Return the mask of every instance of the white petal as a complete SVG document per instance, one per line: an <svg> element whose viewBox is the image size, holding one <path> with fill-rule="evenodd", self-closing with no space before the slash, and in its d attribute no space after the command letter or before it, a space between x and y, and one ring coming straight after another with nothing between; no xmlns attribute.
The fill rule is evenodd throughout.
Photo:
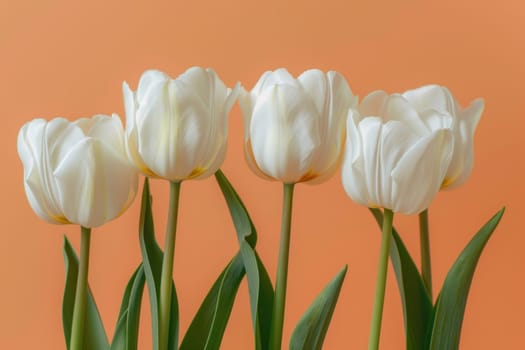
<svg viewBox="0 0 525 350"><path fill-rule="evenodd" d="M371 93L366 96L361 102L359 106L359 111L362 116L383 116L385 113L386 107L389 97L389 95L385 91L379 90Z"/></svg>
<svg viewBox="0 0 525 350"><path fill-rule="evenodd" d="M240 88L238 101L240 106L243 119L244 138L246 142L249 138L249 133L252 116L253 106L251 96L249 92L248 92L241 86Z"/></svg>
<svg viewBox="0 0 525 350"><path fill-rule="evenodd" d="M421 119L418 113L408 102L404 97L398 94L392 94L388 99L385 108L385 112L383 116L385 120L395 120L400 121L404 123L412 129L413 131L421 136L426 135L431 131L427 126Z"/></svg>
<svg viewBox="0 0 525 350"><path fill-rule="evenodd" d="M372 206L370 202L370 197L366 183L364 171L364 164L362 148L363 140L359 131L358 126L360 119L358 111L350 110L347 122L347 136L342 165L342 183L347 194L356 202L365 206Z"/></svg>
<svg viewBox="0 0 525 350"><path fill-rule="evenodd" d="M31 207L39 217L48 222L56 224L66 223L60 210L56 203L54 198L50 192L50 189L45 186L44 181L48 175L45 173L48 169L42 166L43 141L45 137L46 121L42 119L35 119L22 127L18 135L17 144L18 153L22 162L24 169L24 185L27 198Z"/></svg>
<svg viewBox="0 0 525 350"><path fill-rule="evenodd" d="M320 142L317 123L318 117L314 106L301 90L289 85L277 85L272 89L265 90L258 99L254 109L250 126L250 138L253 149L253 154L259 168L268 175L286 183L296 182L310 170L312 153Z"/></svg>
<svg viewBox="0 0 525 350"><path fill-rule="evenodd" d="M349 108L357 106L357 99L353 96L349 87L344 78L337 73L332 71L327 73L328 83L328 91L327 96L328 100L325 103L325 109L321 115L320 127L321 143L316 152L312 161L314 170L320 175L314 182L319 183L329 178L337 168L344 146L343 144L345 136L345 122L348 115Z"/></svg>
<svg viewBox="0 0 525 350"><path fill-rule="evenodd" d="M312 69L304 72L297 79L301 85L305 92L309 97L315 106L319 115L324 115L328 114L328 104L330 101L328 82L326 75L321 71L317 69Z"/></svg>
<svg viewBox="0 0 525 350"><path fill-rule="evenodd" d="M428 207L432 200L439 190L442 183L451 159L454 145L452 132L448 129L443 129L432 132L429 136L423 137L408 150L398 163L392 172L392 178L394 182L393 193L394 202L393 210L407 215L419 213Z"/></svg>
<svg viewBox="0 0 525 350"><path fill-rule="evenodd" d="M138 102L139 100L141 104L148 94L148 90L154 85L167 82L170 79L169 76L162 72L157 70L148 70L143 73L139 81L137 92L136 91Z"/></svg>
<svg viewBox="0 0 525 350"><path fill-rule="evenodd" d="M358 98L352 94L352 92L347 82L343 76L337 72L331 71L327 73L330 89L330 93L331 99L329 104L330 108L330 113L333 115L339 115L340 113L347 114L349 108L357 108L358 104Z"/></svg>
<svg viewBox="0 0 525 350"><path fill-rule="evenodd" d="M257 98L262 92L264 89L275 84L275 81L272 79L273 73L272 71L265 71L261 76L254 87L252 88L251 93L253 96L253 98ZM255 101L252 102L255 103Z"/></svg>
<svg viewBox="0 0 525 350"><path fill-rule="evenodd" d="M139 153L138 137L138 133L136 119L136 110L138 107L135 96L136 95L124 81L123 86L123 92L126 116L126 130L125 143L126 153L130 161L137 169L147 176L155 176L146 164Z"/></svg>
<svg viewBox="0 0 525 350"><path fill-rule="evenodd" d="M223 102L223 106L222 110L225 114L229 114L235 102L239 96L241 90L241 86L239 82L237 82L234 87L233 89L227 89L227 92L225 100Z"/></svg>
<svg viewBox="0 0 525 350"><path fill-rule="evenodd" d="M138 127L139 154L151 170L159 176L173 181L177 181L185 178L195 169L203 151L201 146L209 132L209 110L202 102L201 98L175 79L167 85L152 87L148 105L141 106L137 112L139 122Z"/></svg>
<svg viewBox="0 0 525 350"><path fill-rule="evenodd" d="M97 227L117 217L130 205L136 193L137 185L137 177L136 173L122 155L116 152L98 140L91 138L85 138L72 149L54 172L58 188L58 195L64 214L69 221L87 227Z"/></svg>
<svg viewBox="0 0 525 350"><path fill-rule="evenodd" d="M452 103L453 101L448 89L442 87L438 85L427 85L415 89L404 92L403 95L418 112L421 112L427 109L432 109L443 112L453 113L454 109Z"/></svg>
<svg viewBox="0 0 525 350"><path fill-rule="evenodd" d="M470 107L459 112L457 123L454 133L455 140L454 155L447 173L443 188L448 189L453 189L464 183L470 175L473 167L474 153L474 134L484 109L484 101L480 98L472 102Z"/></svg>
<svg viewBox="0 0 525 350"><path fill-rule="evenodd" d="M449 114L448 112L444 111L440 111L433 109L427 109L419 113L419 115L421 120L426 126L429 131L433 131L445 128L452 129L454 128L455 122L454 117Z"/></svg>

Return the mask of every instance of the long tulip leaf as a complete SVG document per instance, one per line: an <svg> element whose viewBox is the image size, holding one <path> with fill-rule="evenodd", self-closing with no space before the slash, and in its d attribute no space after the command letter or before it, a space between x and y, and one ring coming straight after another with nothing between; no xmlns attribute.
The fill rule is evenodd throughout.
<svg viewBox="0 0 525 350"><path fill-rule="evenodd" d="M419 350L425 348L427 340L427 334L432 318L432 302L419 272L415 264L397 231L393 227L392 232L393 238L390 251L390 257L395 272L403 308L405 326L407 350ZM380 209L370 208L380 228L382 227L383 214Z"/></svg>
<svg viewBox="0 0 525 350"><path fill-rule="evenodd" d="M127 324L127 308L120 315L119 313L119 318L116 326L110 349L113 350L126 350Z"/></svg>
<svg viewBox="0 0 525 350"><path fill-rule="evenodd" d="M317 297L307 310L298 323L292 334L290 342L290 350L301 350L305 349L318 350L322 349L323 344L333 313L335 309L340 292L347 270L347 266L345 266L327 285Z"/></svg>
<svg viewBox="0 0 525 350"><path fill-rule="evenodd" d="M468 295L475 270L481 254L485 246L501 219L504 212L504 207L490 219L478 232L472 239L461 253L448 273L434 309L434 321L430 339L429 350L457 350L459 347L462 324Z"/></svg>
<svg viewBox="0 0 525 350"><path fill-rule="evenodd" d="M128 312L134 304L138 303L138 313L135 306L135 311L129 314L136 313L135 317L130 318L138 318L140 315L140 305L142 298L142 293L144 286L144 272L143 272L142 263L135 271L128 282L122 300L117 323L111 345L111 350L125 350L136 349L136 344L133 348L133 341L128 338L134 339L132 338L138 339L138 329L129 329L128 324ZM137 299L137 287L140 287L141 283L140 293L140 297ZM131 343L129 346L126 344Z"/></svg>
<svg viewBox="0 0 525 350"><path fill-rule="evenodd" d="M137 275L142 268L142 264L139 265L139 266L134 272L126 285L121 304L118 317L117 320L118 320L122 319L129 306L129 300L133 286L135 280Z"/></svg>
<svg viewBox="0 0 525 350"><path fill-rule="evenodd" d="M180 350L191 350L195 349L210 350L218 350L220 346L223 336L234 302L239 286L245 274L244 266L241 254L237 254L228 264L219 276L208 293L187 331L181 345Z"/></svg>
<svg viewBox="0 0 525 350"><path fill-rule="evenodd" d="M138 346L139 326L143 293L145 284L145 275L142 266L140 266L132 287L129 300L129 305L127 310L126 343L126 350L137 350Z"/></svg>
<svg viewBox="0 0 525 350"><path fill-rule="evenodd" d="M66 343L66 348L70 350L70 342L76 290L79 264L78 257L66 236L64 240L63 252L65 261L66 273L66 280L63 301L62 315L63 319L63 326ZM92 293L88 286L87 296L85 326L84 335L84 349L110 350L109 344L107 336L99 313Z"/></svg>
<svg viewBox="0 0 525 350"><path fill-rule="evenodd" d="M236 230L245 269L247 275L251 309L252 311L252 321L255 337L255 346L256 350L267 350L269 346L272 307L274 292L269 276L265 267L255 250L255 246L257 241L257 233L249 214L245 206L237 193L222 171L219 170L215 176L228 207Z"/></svg>
<svg viewBox="0 0 525 350"><path fill-rule="evenodd" d="M153 349L158 350L159 344L159 312L160 286L162 267L163 253L158 244L155 237L154 225L151 204L152 199L150 194L148 178L144 182L141 207L139 230L139 238L143 262L143 267L149 296L151 313ZM177 306L172 305L171 310L169 333L172 344L178 337L178 329L179 325L178 318L178 310ZM173 289L172 301L177 302L177 297L174 285ZM173 343L169 349L176 349L177 345Z"/></svg>

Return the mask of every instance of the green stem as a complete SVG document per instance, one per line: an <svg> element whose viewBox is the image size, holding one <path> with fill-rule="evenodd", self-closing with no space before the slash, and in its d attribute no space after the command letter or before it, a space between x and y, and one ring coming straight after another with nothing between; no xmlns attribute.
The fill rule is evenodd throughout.
<svg viewBox="0 0 525 350"><path fill-rule="evenodd" d="M170 182L170 192L169 209L164 252L161 276L159 312L159 350L167 350L169 333L171 303L173 276L173 267L175 244L176 232L181 182Z"/></svg>
<svg viewBox="0 0 525 350"><path fill-rule="evenodd" d="M426 288L431 300L433 300L432 284L431 263L430 245L429 236L429 229L428 208L419 214L420 243L421 261L422 276L424 284Z"/></svg>
<svg viewBox="0 0 525 350"><path fill-rule="evenodd" d="M87 295L89 262L90 244L91 229L89 228L81 227L81 244L79 266L76 288L72 325L70 349L73 350L82 350L84 347L84 335L86 312Z"/></svg>
<svg viewBox="0 0 525 350"><path fill-rule="evenodd" d="M291 222L294 184L284 184L283 191L283 200L282 219L280 245L276 281L276 286L273 306L272 321L270 339L270 349L275 350L281 350L286 295L288 268L290 242Z"/></svg>
<svg viewBox="0 0 525 350"><path fill-rule="evenodd" d="M390 249L390 243L392 234L393 212L385 207L382 225L382 239L378 272L376 286L371 328L369 342L368 350L375 350L379 349L379 342L381 330L381 326L383 309L387 275L389 251Z"/></svg>

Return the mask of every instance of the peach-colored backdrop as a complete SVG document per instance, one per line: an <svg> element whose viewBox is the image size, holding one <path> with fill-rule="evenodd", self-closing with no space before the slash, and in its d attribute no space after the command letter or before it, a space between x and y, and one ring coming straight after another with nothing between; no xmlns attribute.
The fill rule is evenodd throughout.
<svg viewBox="0 0 525 350"><path fill-rule="evenodd" d="M431 207L431 237L436 293L457 254L481 225L504 204L508 210L479 262L467 307L461 349L519 349L525 343L523 315L525 311L525 237L523 233L525 141L525 7L521 0L479 1L332 1L290 0L154 1L58 1L1 0L0 5L0 76L2 175L1 187L0 284L0 349L64 349L61 321L61 299L65 277L61 249L63 232L79 247L79 234L74 226L52 226L38 219L31 210L23 193L22 168L16 153L16 135L22 124L36 117L66 116L71 119L100 113L123 112L121 85L125 79L134 87L144 69L157 68L176 76L191 65L212 66L230 87L239 80L250 89L263 71L285 66L295 75L311 67L341 72L359 97L379 87L393 93L432 82L448 86L464 106L477 96L486 98L486 109L477 131L475 167L469 182L457 190L439 194ZM326 349L365 349L368 337L380 236L369 212L346 198L338 175L321 186L296 186L285 335L286 342L296 322L323 285L347 262L350 267L326 341ZM181 329L183 333L210 285L237 248L233 228L214 178L183 184L174 273L181 303ZM113 333L123 287L140 259L137 233L139 200L119 219L93 232L90 281L109 334ZM256 178L245 165L242 150L242 121L237 105L231 113L229 149L224 169L244 199L259 231L259 250L273 277L276 267L280 213L281 185ZM252 349L252 335L246 284L242 284L223 343L223 349ZM382 349L404 349L402 314L396 284L390 269L382 335ZM168 185L161 181L153 181L158 236L163 242ZM416 218L396 217L396 222L411 250L418 250ZM151 349L146 305L141 349Z"/></svg>

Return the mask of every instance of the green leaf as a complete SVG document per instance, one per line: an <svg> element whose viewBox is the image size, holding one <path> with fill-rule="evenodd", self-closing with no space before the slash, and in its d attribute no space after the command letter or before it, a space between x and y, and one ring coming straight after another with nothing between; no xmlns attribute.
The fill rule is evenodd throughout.
<svg viewBox="0 0 525 350"><path fill-rule="evenodd" d="M126 350L127 324L127 309L125 309L119 316L115 331L111 345L111 350Z"/></svg>
<svg viewBox="0 0 525 350"><path fill-rule="evenodd" d="M239 243L245 241L253 248L255 247L257 240L257 233L252 221L244 204L235 190L222 171L218 170L215 174L216 179L220 187L229 209L238 237Z"/></svg>
<svg viewBox="0 0 525 350"><path fill-rule="evenodd" d="M127 346L126 350L137 350L138 344L139 328L142 299L144 289L145 281L145 275L142 267L139 267L139 270L134 282L130 295L129 301L129 305L127 311Z"/></svg>
<svg viewBox="0 0 525 350"><path fill-rule="evenodd" d="M65 261L66 273L66 280L63 301L62 315L63 319L63 326L67 349L70 349L70 342L73 313L75 299L79 262L76 253L65 235L64 240L63 252ZM91 291L88 285L84 339L84 349L87 350L95 349L100 350L109 350L109 344L98 309Z"/></svg>
<svg viewBox="0 0 525 350"><path fill-rule="evenodd" d="M494 215L478 232L472 239L459 256L447 275L434 309L434 321L430 341L430 350L455 350L459 348L461 329L466 303L474 272L481 254L485 246L501 219L505 209L503 207L499 212Z"/></svg>
<svg viewBox="0 0 525 350"><path fill-rule="evenodd" d="M188 329L181 344L180 350L194 350L198 349L206 350L219 349L240 283L245 273L244 266L241 254L237 254L229 263L219 276L207 295Z"/></svg>
<svg viewBox="0 0 525 350"><path fill-rule="evenodd" d="M118 320L122 319L129 306L129 300L131 293L132 287L137 275L142 268L142 264L140 264L138 268L135 270L127 284L124 292L119 313L117 320Z"/></svg>
<svg viewBox="0 0 525 350"><path fill-rule="evenodd" d="M346 265L327 285L310 306L300 320L297 325L292 334L290 342L290 350L301 350L305 349L312 350L319 350L321 349L334 311L347 270Z"/></svg>
<svg viewBox="0 0 525 350"><path fill-rule="evenodd" d="M148 288L151 312L153 349L157 350L159 346L159 313L160 285L162 268L163 254L155 238L153 217L151 205L152 200L149 189L149 183L148 178L145 178L142 196L139 231L139 238L143 262L143 267L146 281ZM172 293L172 299L171 314L169 330L169 349L177 349L178 330L179 326L178 317L177 297L175 287L173 284Z"/></svg>
<svg viewBox="0 0 525 350"><path fill-rule="evenodd" d="M270 334L273 308L274 290L268 273L256 251L245 241L240 244L241 252L243 259L248 281L252 318L253 325L255 330L256 349L269 349L270 343Z"/></svg>
<svg viewBox="0 0 525 350"><path fill-rule="evenodd" d="M220 169L215 175L217 181L220 187L230 212L237 234L246 274L247 275L253 326L255 335L255 346L256 350L267 350L269 346L270 329L271 323L274 292L268 273L261 260L254 249L257 241L257 235L256 230L244 204L229 181Z"/></svg>
<svg viewBox="0 0 525 350"><path fill-rule="evenodd" d="M138 273L139 269L142 270L142 264L134 272L127 284L123 296L115 330L112 340L111 346L111 350L126 350L127 316L129 303L132 287Z"/></svg>
<svg viewBox="0 0 525 350"><path fill-rule="evenodd" d="M393 238L390 251L390 257L396 276L398 286L402 302L405 326L407 350L416 350L425 349L427 342L427 334L432 318L432 302L426 289L420 273L399 235L393 227L392 232ZM372 208L370 210L374 216L380 228L382 227L383 214L380 209Z"/></svg>
<svg viewBox="0 0 525 350"><path fill-rule="evenodd" d="M142 297L145 283L145 278L142 263L136 270L130 279L126 287L120 309L117 325L111 346L111 350L136 350L138 342L138 332L140 317Z"/></svg>

